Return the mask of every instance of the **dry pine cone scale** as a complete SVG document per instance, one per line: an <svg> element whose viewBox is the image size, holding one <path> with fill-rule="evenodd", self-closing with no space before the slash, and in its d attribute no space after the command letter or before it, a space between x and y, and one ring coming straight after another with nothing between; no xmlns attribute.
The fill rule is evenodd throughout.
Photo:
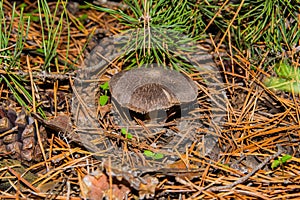
<svg viewBox="0 0 300 200"><path fill-rule="evenodd" d="M18 113L12 109L5 109L4 107L0 107L0 153L8 156L14 159L21 160L25 164L29 164L32 162L37 162L42 159L42 155L40 147L37 141L37 132L35 127L33 118L31 116L27 115L24 109ZM42 144L46 144L47 134L44 127L40 126L39 131L40 136L42 140Z"/></svg>

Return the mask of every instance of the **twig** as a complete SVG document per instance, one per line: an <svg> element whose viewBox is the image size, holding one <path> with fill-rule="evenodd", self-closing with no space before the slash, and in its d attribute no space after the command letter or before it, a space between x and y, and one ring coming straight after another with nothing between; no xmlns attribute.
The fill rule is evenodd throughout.
<svg viewBox="0 0 300 200"><path fill-rule="evenodd" d="M33 79L31 65L30 66L29 56L26 56L27 68L28 66L30 80L32 93L32 97L33 113L36 113L36 109L35 92L35 88L34 90L35 83ZM36 135L37 137L38 143L40 147L44 160L44 161L48 160L47 159L44 147L42 141L41 137L37 120L36 119L34 120L35 124ZM47 170L49 170L49 166L47 162L45 162L45 166L46 166Z"/></svg>
<svg viewBox="0 0 300 200"><path fill-rule="evenodd" d="M12 174L20 181L23 183L32 190L37 193L40 192L40 191L25 179L18 173L12 169L13 168L8 167L8 171Z"/></svg>
<svg viewBox="0 0 300 200"><path fill-rule="evenodd" d="M125 4L112 1L104 0L94 0L93 3L93 4L98 5L105 5L111 7L117 7L123 9L127 9L128 7L129 6Z"/></svg>
<svg viewBox="0 0 300 200"><path fill-rule="evenodd" d="M69 72L65 74L51 74L44 71L42 72L31 72L34 79L39 79L44 81L47 80L53 81L53 82L57 80L61 81L68 80L69 80L69 77L75 77L76 75L76 73L74 72ZM27 76L31 73L23 71L13 72L7 72L4 70L0 70L0 74L12 74L20 76Z"/></svg>
<svg viewBox="0 0 300 200"><path fill-rule="evenodd" d="M263 162L253 169L250 173L243 177L239 179L228 185L222 186L218 186L210 188L209 191L218 191L227 190L233 188L233 187L246 181L247 180L259 170L261 169L271 160L277 157L281 154L284 153L284 149L280 146L278 145L277 147L278 149L277 153L274 154L265 159Z"/></svg>

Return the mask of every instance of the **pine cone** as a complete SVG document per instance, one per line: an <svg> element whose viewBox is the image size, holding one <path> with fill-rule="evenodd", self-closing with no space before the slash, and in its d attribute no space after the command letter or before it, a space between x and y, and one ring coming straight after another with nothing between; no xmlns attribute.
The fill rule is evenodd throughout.
<svg viewBox="0 0 300 200"><path fill-rule="evenodd" d="M20 160L26 164L28 164L31 162L39 162L42 158L42 153L39 145L37 139L37 133L34 122L33 118L31 116L27 115L24 109L18 113L11 109L6 109L0 106L0 153L2 154L9 155L13 159ZM44 127L40 126L39 131L42 145L46 145L47 141L47 134Z"/></svg>

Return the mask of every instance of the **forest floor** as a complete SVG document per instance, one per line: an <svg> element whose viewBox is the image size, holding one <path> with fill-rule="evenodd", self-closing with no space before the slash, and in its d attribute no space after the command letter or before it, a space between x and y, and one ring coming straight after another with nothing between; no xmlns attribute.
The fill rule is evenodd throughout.
<svg viewBox="0 0 300 200"><path fill-rule="evenodd" d="M279 76L274 71L275 64L266 68L264 63L268 61L269 51L261 56L261 61L254 64L248 49L241 51L222 43L224 33L209 34L197 42L214 58L214 65L219 71L223 87L221 93L227 97L219 101L223 104L215 113L222 122L214 125L212 129L205 129L202 133L217 136L209 156L201 153L196 142L191 144L180 156L178 160L161 168L136 172L132 169L111 166L109 159L104 160L86 147L83 139L77 139L73 131L79 128L74 123L74 111L72 112L72 100L74 100L74 84L93 48L99 44L102 39L114 36L129 28L108 14L74 2L65 3L49 2L49 13L56 13L41 24L39 6L37 1L26 1L15 6L8 0L2 3L3 16L1 16L0 75L0 199L100 199L104 198L113 199L278 199L300 199L300 105L298 85L289 91L275 90L266 86L265 79ZM126 131L112 122L109 114L113 106L110 97L110 92L106 93L105 84L113 74L123 69L124 60L114 61L98 79L103 87L100 96L108 96L108 102L101 102L96 109L103 133L124 151L137 153L141 156L156 162L162 162L161 154L155 153L154 147L145 142L133 141ZM284 56L295 66L299 66L299 43ZM205 84L199 83L199 104L203 96L211 97ZM107 6L111 8L127 9L122 3L108 1ZM187 75L197 82L197 71L192 71ZM215 112L213 106L208 106L208 113ZM265 49L265 45L261 43L259 49ZM296 80L300 77L296 69ZM21 11L26 2L26 7Z"/></svg>

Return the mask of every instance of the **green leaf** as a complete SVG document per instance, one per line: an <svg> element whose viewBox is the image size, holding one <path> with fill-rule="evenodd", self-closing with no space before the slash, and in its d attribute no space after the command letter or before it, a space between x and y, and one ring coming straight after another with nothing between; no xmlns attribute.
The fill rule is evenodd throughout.
<svg viewBox="0 0 300 200"><path fill-rule="evenodd" d="M295 94L299 94L300 92L300 81L294 80L290 80L281 78L273 77L269 77L271 78L267 78L264 80L264 84L269 88L272 89L279 90L287 92L294 92Z"/></svg>
<svg viewBox="0 0 300 200"><path fill-rule="evenodd" d="M101 83L100 88L104 90L108 90L109 88L109 84L110 83L106 82L102 84Z"/></svg>
<svg viewBox="0 0 300 200"><path fill-rule="evenodd" d="M132 137L132 134L127 131L126 128L121 128L121 134L122 132L123 136L124 134L127 139L132 139L133 135Z"/></svg>
<svg viewBox="0 0 300 200"><path fill-rule="evenodd" d="M257 71L257 68L255 66L251 65L250 68L251 70L256 71Z"/></svg>
<svg viewBox="0 0 300 200"><path fill-rule="evenodd" d="M86 5L79 5L78 8L81 9L87 9L91 8L91 5L90 5L84 4Z"/></svg>
<svg viewBox="0 0 300 200"><path fill-rule="evenodd" d="M83 14L78 18L81 22L82 21L88 18L88 15L87 14Z"/></svg>
<svg viewBox="0 0 300 200"><path fill-rule="evenodd" d="M127 139L132 139L133 137L131 133L128 133L126 136Z"/></svg>
<svg viewBox="0 0 300 200"><path fill-rule="evenodd" d="M287 154L288 155L284 155L281 159L281 162L284 163L285 163L292 158L292 156Z"/></svg>
<svg viewBox="0 0 300 200"><path fill-rule="evenodd" d="M147 157L151 157L152 159L155 155L156 154L149 150L144 150L144 155Z"/></svg>
<svg viewBox="0 0 300 200"><path fill-rule="evenodd" d="M299 80L300 78L300 70L297 68L295 68L290 65L289 65L287 61L283 61L280 63L275 65L275 71L278 76L284 78L291 80Z"/></svg>
<svg viewBox="0 0 300 200"><path fill-rule="evenodd" d="M106 95L102 95L101 97L100 95L99 102L102 107L103 106L107 104L109 97Z"/></svg>
<svg viewBox="0 0 300 200"><path fill-rule="evenodd" d="M164 156L164 154L160 153L155 153L155 156L154 154L153 159L158 160L158 159L162 159Z"/></svg>
<svg viewBox="0 0 300 200"><path fill-rule="evenodd" d="M25 3L20 4L19 6L21 9L26 7L28 5Z"/></svg>
<svg viewBox="0 0 300 200"><path fill-rule="evenodd" d="M127 132L126 128L121 128L121 133L125 135L127 134Z"/></svg>
<svg viewBox="0 0 300 200"><path fill-rule="evenodd" d="M38 48L35 50L39 53L40 53L44 54L44 49L40 48Z"/></svg>
<svg viewBox="0 0 300 200"><path fill-rule="evenodd" d="M37 16L35 16L31 13L26 13L23 15L30 18L30 22L31 21L37 22L41 19Z"/></svg>
<svg viewBox="0 0 300 200"><path fill-rule="evenodd" d="M281 164L279 160L274 160L272 163L271 167L272 169L276 168Z"/></svg>

